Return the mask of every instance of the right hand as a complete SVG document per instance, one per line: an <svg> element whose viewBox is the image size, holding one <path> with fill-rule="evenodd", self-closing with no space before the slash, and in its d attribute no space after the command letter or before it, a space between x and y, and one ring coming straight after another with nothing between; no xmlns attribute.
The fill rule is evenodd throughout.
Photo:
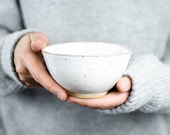
<svg viewBox="0 0 170 135"><path fill-rule="evenodd" d="M91 108L98 109L112 109L116 107L121 105L127 101L130 95L130 91L132 87L132 79L128 76L124 76L116 83L116 87L113 88L108 94L104 96L99 98L85 99L77 98L75 97L71 97L71 96L67 98L67 101L73 103L79 104L79 105Z"/></svg>
<svg viewBox="0 0 170 135"><path fill-rule="evenodd" d="M14 61L15 69L17 73L19 78L25 85L30 86L42 86L55 95L61 100L66 100L67 96L66 91L58 84L52 78L49 74L47 70L46 71L46 66L44 65L41 53L41 49L48 45L49 44L49 40L47 36L43 33L37 33L39 32L35 33L31 33L27 34L20 39L15 48L14 53Z"/></svg>

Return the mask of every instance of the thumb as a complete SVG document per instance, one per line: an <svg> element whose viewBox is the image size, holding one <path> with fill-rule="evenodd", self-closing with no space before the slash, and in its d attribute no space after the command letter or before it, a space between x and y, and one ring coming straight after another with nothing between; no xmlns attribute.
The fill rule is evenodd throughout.
<svg viewBox="0 0 170 135"><path fill-rule="evenodd" d="M40 52L42 48L46 47L49 43L49 40L47 36L43 33L32 33L30 34L31 44L31 49L35 52Z"/></svg>
<svg viewBox="0 0 170 135"><path fill-rule="evenodd" d="M130 90L132 86L132 81L130 77L126 76L123 77L117 82L116 87L119 92L126 92Z"/></svg>

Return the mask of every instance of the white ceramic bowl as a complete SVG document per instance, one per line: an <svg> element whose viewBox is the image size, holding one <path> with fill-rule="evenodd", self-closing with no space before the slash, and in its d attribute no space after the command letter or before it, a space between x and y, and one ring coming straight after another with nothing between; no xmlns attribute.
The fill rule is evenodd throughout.
<svg viewBox="0 0 170 135"><path fill-rule="evenodd" d="M81 98L94 98L102 96L106 94L115 84L121 77L127 67L131 54L130 50L122 46L114 44L109 43L93 42L73 42L71 43L65 43L61 44L51 45L42 49L42 53L48 70L55 81L59 83L61 86L67 90L69 94Z"/></svg>

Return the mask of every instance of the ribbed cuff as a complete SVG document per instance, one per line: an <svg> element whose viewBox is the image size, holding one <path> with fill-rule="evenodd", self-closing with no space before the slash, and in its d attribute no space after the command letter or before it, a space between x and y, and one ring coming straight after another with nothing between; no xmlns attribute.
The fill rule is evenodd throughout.
<svg viewBox="0 0 170 135"><path fill-rule="evenodd" d="M109 114L127 113L132 111L139 110L145 112L151 112L155 111L160 107L158 107L162 101L160 100L164 99L159 95L165 93L162 91L160 91L162 85L164 88L164 84L160 84L161 78L160 80L161 77L164 78L163 75L164 75L164 71L160 70L162 69L162 64L155 56L151 55L144 55L146 56L141 56L133 60L125 73L125 75L128 75L132 80L132 90L128 99L125 103L113 109L109 110L99 110L102 112Z"/></svg>
<svg viewBox="0 0 170 135"><path fill-rule="evenodd" d="M4 72L17 82L18 84L22 85L17 76L14 69L13 59L13 55L15 46L19 39L25 35L26 34L33 32L36 32L33 30L25 30L17 32L16 32L6 37L3 41L4 41L2 46L1 57L2 69L3 67Z"/></svg>

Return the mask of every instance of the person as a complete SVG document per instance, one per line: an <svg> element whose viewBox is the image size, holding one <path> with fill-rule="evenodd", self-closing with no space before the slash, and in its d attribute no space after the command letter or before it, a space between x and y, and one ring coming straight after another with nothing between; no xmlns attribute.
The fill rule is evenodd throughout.
<svg viewBox="0 0 170 135"><path fill-rule="evenodd" d="M169 65L170 61L170 45L168 41L170 24L170 2L166 0L159 1L135 0L120 1L90 0L81 1L77 0L70 1L50 0L52 1L38 0L35 1L31 0L6 0L0 2L0 85L0 133L3 135L57 135L66 135L70 134L75 135L147 135L153 134L156 135L167 135L170 131L170 69ZM104 97L92 99L82 99L69 96L63 88L56 82L52 79L47 70L41 54L41 49L48 45L69 42L76 42L78 41L84 41L107 42L120 44L132 49L133 55L127 69L122 77L116 84L115 89L111 91Z"/></svg>

